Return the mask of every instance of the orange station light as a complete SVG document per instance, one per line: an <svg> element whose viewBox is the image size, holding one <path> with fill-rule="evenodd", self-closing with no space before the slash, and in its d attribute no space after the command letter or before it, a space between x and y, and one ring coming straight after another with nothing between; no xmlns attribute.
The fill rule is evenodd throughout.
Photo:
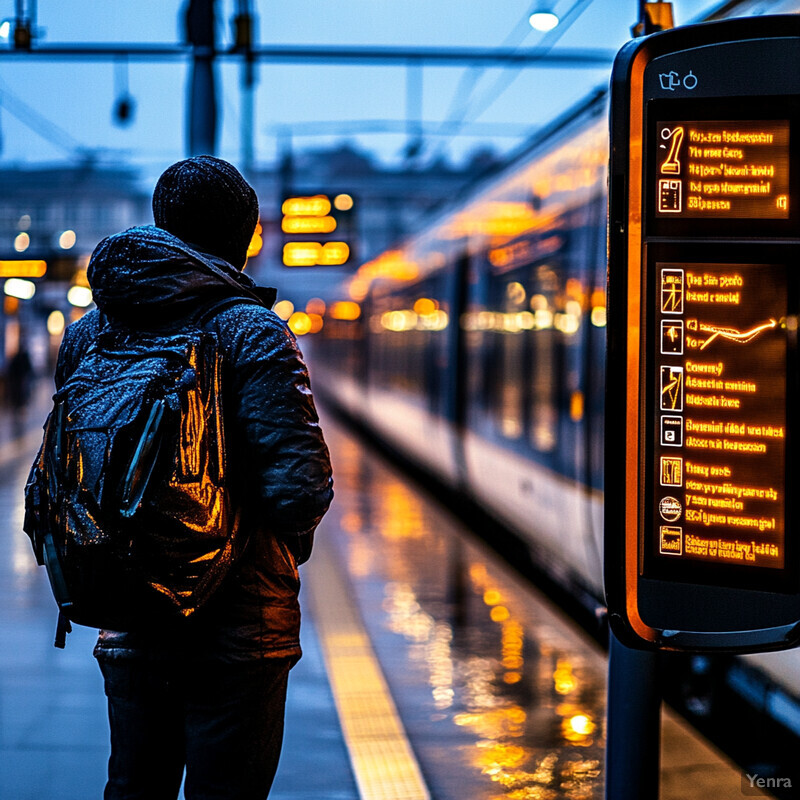
<svg viewBox="0 0 800 800"><path fill-rule="evenodd" d="M36 278L43 277L47 270L47 263L43 260L0 260L0 278Z"/></svg>
<svg viewBox="0 0 800 800"><path fill-rule="evenodd" d="M361 309L358 303L351 301L338 301L332 305L329 313L333 319L351 321L357 320L361 314Z"/></svg>
<svg viewBox="0 0 800 800"><path fill-rule="evenodd" d="M327 306L324 300L318 297L313 297L308 300L305 310L309 315L313 314L320 315L320 316L325 314Z"/></svg>
<svg viewBox="0 0 800 800"><path fill-rule="evenodd" d="M325 194L290 197L284 200L281 206L282 215L281 232L285 234L283 252L283 264L290 267L305 266L341 266L353 259L350 240L354 237L353 220L350 212L354 205L353 197L343 193L332 195L333 199ZM335 232L340 241L326 241L328 235ZM319 237L319 241L310 241Z"/></svg>
<svg viewBox="0 0 800 800"><path fill-rule="evenodd" d="M309 234L330 233L336 230L337 222L334 217L328 215L324 216L284 216L281 223L282 231L286 233L295 234L307 233Z"/></svg>
<svg viewBox="0 0 800 800"><path fill-rule="evenodd" d="M311 318L305 312L294 312L288 321L288 325L291 331L297 336L302 336L311 332L312 326Z"/></svg>
<svg viewBox="0 0 800 800"><path fill-rule="evenodd" d="M346 263L350 255L350 249L347 243L338 241L336 242L327 242L322 246L318 262L319 265L334 266Z"/></svg>
<svg viewBox="0 0 800 800"><path fill-rule="evenodd" d="M282 205L282 213L288 217L303 217L307 216L320 217L328 215L331 210L331 203L328 197L324 195L317 195L308 197L292 197L285 200Z"/></svg>
<svg viewBox="0 0 800 800"><path fill-rule="evenodd" d="M322 248L319 242L289 242L284 245L283 252L283 263L287 266L313 266L317 264Z"/></svg>
<svg viewBox="0 0 800 800"><path fill-rule="evenodd" d="M347 211L352 209L354 205L354 201L351 195L347 194L339 194L334 199L334 205L337 210L342 211Z"/></svg>

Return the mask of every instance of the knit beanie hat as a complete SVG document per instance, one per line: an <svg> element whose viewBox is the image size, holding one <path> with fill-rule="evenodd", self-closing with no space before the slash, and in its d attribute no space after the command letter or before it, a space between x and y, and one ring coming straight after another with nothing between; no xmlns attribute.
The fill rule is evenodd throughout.
<svg viewBox="0 0 800 800"><path fill-rule="evenodd" d="M154 191L152 204L155 224L186 242L223 259L240 270L245 266L247 251L259 217L257 194L234 166L225 161L209 155L193 156L171 166L160 176Z"/></svg>

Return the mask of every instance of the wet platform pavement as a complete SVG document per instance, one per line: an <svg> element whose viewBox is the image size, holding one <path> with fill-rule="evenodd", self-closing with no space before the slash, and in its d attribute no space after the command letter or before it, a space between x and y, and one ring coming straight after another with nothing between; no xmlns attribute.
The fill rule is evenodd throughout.
<svg viewBox="0 0 800 800"><path fill-rule="evenodd" d="M275 800L425 800L584 800L603 797L605 655L555 608L500 561L431 498L327 416L324 425L334 461L337 497L318 533L314 557L303 568L304 655L290 677L284 750L271 798ZM64 651L52 647L56 612L43 569L37 568L22 530L22 487L38 441L47 398L41 398L28 412L29 434L0 414L0 647L0 800L88 800L101 797L109 744L102 680L91 654L96 632L77 626ZM665 800L742 797L742 773L671 714L664 713L661 795Z"/></svg>

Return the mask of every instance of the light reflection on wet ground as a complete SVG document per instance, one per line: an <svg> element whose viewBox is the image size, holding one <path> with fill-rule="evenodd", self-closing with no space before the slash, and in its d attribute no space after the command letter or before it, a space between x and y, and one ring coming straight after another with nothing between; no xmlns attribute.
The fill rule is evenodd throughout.
<svg viewBox="0 0 800 800"><path fill-rule="evenodd" d="M582 800L602 797L603 721L605 698L604 660L585 640L565 627L564 619L540 601L464 530L459 523L336 428L328 427L338 492L335 506L320 535L334 535L337 527L342 531L338 544L350 572L372 638L434 797L483 800L549 800L559 798Z"/></svg>
<svg viewBox="0 0 800 800"><path fill-rule="evenodd" d="M435 800L481 800L601 797L605 659L557 613L538 599L430 499L326 420L325 430L333 449L338 496L318 535L335 544L349 569L363 618ZM41 435L41 423L49 406L49 382L44 400L31 406L24 441L18 441L0 407L0 503L6 523L0 536L0 798L81 800L101 794L108 751L107 715L99 672L91 655L96 632L77 625L64 652L52 648L55 608L43 570L35 565L26 537L21 533L22 487ZM350 800L357 797L317 638L314 616L306 604L303 637L305 654L290 678L285 747L273 794L285 800ZM665 714L662 800L694 800L740 796L741 773ZM322 546L300 573L311 586L317 566L326 562Z"/></svg>

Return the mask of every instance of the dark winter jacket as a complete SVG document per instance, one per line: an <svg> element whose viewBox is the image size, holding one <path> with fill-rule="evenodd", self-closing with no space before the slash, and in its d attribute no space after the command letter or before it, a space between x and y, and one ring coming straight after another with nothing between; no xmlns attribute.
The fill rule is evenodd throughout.
<svg viewBox="0 0 800 800"><path fill-rule="evenodd" d="M274 298L226 262L199 251L159 228L144 225L110 237L99 244L90 261L88 276L97 308L66 329L55 376L59 388L97 335L104 318L136 328L171 328L202 307L228 295L260 299L265 305L233 304L220 312L205 326L217 332L226 365L224 380L225 425L234 484L239 486L247 544L243 554L207 606L179 626L169 625L138 634L102 631L95 653L101 658L169 654L173 648L197 650L198 655L230 660L299 655L298 561L307 558L314 530L327 509L333 496L329 456L318 421L305 366L292 334L269 307Z"/></svg>

